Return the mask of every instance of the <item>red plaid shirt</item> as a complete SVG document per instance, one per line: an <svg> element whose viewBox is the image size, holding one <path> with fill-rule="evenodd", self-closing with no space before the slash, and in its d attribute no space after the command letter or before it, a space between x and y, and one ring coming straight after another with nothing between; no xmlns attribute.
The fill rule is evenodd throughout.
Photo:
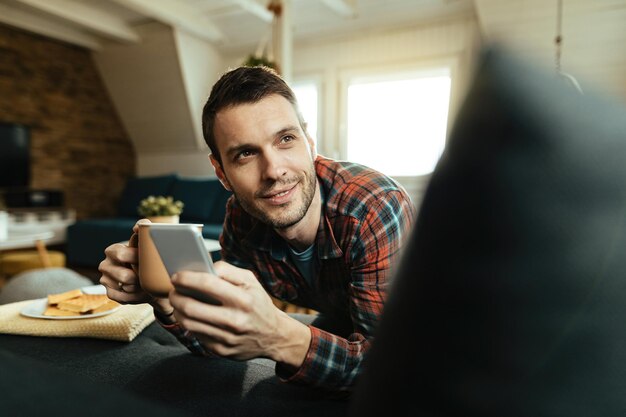
<svg viewBox="0 0 626 417"><path fill-rule="evenodd" d="M224 229L220 239L223 259L236 266L252 270L269 293L278 299L313 309L333 317L341 317L352 322L352 333L346 338L310 326L312 338L310 346L302 366L294 372L277 365L277 375L285 380L301 382L334 390L345 390L351 387L360 371L364 355L370 344L373 332L381 314L392 265L412 227L416 210L405 190L392 179L361 165L318 157L314 163L323 198L322 215L316 238L316 253L314 257L317 273L312 282L308 282L301 274L289 255L286 243L268 226L248 215L232 196L228 203Z"/></svg>

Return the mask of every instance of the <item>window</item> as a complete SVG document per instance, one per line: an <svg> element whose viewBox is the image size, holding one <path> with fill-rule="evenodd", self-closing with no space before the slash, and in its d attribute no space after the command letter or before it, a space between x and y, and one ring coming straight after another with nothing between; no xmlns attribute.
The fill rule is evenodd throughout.
<svg viewBox="0 0 626 417"><path fill-rule="evenodd" d="M449 68L439 68L426 71L408 71L369 76L347 77L346 117L346 154L347 160L364 164L391 176L417 176L431 173L444 149L451 89L451 77Z"/></svg>
<svg viewBox="0 0 626 417"><path fill-rule="evenodd" d="M317 143L318 109L318 84L313 81L307 81L293 83L292 88L297 98L300 110L307 125L307 129L313 140Z"/></svg>

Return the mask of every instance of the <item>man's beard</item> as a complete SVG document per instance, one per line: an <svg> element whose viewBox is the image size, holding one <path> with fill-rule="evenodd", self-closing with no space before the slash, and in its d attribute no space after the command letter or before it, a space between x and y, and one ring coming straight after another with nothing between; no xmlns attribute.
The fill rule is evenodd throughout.
<svg viewBox="0 0 626 417"><path fill-rule="evenodd" d="M312 203L317 185L317 179L315 169L313 163L307 175L303 174L294 178L274 182L268 185L265 189L269 190L277 186L300 183L302 187L302 201L300 205L296 207L291 207L289 211L277 217L272 216L252 201L240 197L236 190L232 189L235 197L245 211L251 216L276 229L286 229L296 224L303 219ZM294 204L293 201L288 204Z"/></svg>

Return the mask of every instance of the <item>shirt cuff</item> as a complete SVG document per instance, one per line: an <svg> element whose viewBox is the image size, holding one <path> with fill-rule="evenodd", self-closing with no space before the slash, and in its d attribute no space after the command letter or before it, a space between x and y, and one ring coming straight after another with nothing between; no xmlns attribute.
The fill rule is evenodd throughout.
<svg viewBox="0 0 626 417"><path fill-rule="evenodd" d="M166 324L159 320L159 316L155 313L155 317L160 325L166 330L178 339L180 343L184 345L188 350L194 354L205 356L215 356L215 354L207 350L192 333L185 329L177 322L170 324Z"/></svg>
<svg viewBox="0 0 626 417"><path fill-rule="evenodd" d="M298 368L284 364L284 363L277 362L275 370L276 370L276 375L284 382L294 382L311 383L310 372L313 363L319 346L320 340L321 330L308 324L311 335L311 341L303 362Z"/></svg>

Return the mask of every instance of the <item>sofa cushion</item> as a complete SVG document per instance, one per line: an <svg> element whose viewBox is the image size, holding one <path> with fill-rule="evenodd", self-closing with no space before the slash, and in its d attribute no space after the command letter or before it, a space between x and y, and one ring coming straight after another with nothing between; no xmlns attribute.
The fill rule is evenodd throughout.
<svg viewBox="0 0 626 417"><path fill-rule="evenodd" d="M93 284L91 280L69 269L62 267L52 267L26 271L12 277L4 287L0 291L0 304L5 304L19 301L28 300L46 297L49 294L61 293L67 291L77 288L88 286Z"/></svg>
<svg viewBox="0 0 626 417"><path fill-rule="evenodd" d="M206 224L203 226L202 233L204 238L209 239L218 240L220 236L223 229L223 228L222 224Z"/></svg>
<svg viewBox="0 0 626 417"><path fill-rule="evenodd" d="M486 54L423 199L415 230L401 262L356 394L353 416L387 415L404 408L404 415L461 416L555 416L626 415L626 255L626 109L615 100L594 97L587 85L584 96L557 83L554 75L534 69L500 51L494 50Z"/></svg>
<svg viewBox="0 0 626 417"><path fill-rule="evenodd" d="M128 217L119 217L121 218L101 219L91 219L79 221L68 227L67 232L67 260L69 265L86 266L98 266L100 262L104 259L104 252L105 248L113 243L128 240L132 233L132 229L138 218Z"/></svg>
<svg viewBox="0 0 626 417"><path fill-rule="evenodd" d="M208 219L210 223L222 225L224 221L226 213L226 208L227 202L231 197L233 195L232 192L227 190L222 186L214 195L213 206L210 214L207 219Z"/></svg>
<svg viewBox="0 0 626 417"><path fill-rule="evenodd" d="M2 393L2 414L6 416L37 416L58 417L67 415L70 407L74 410L81 410L77 414L93 417L135 417L141 415L148 415L152 417L180 417L192 415L170 404L133 393L116 383L104 383L100 380L89 377L89 373L82 370L92 368L92 363L69 370L65 370L61 367L52 365L41 359L24 357L21 353L11 353L2 349L0 353L0 389ZM68 343L80 344L86 339L77 339L57 338ZM31 337L40 341L44 344L56 338ZM65 363L80 361L77 355L68 359ZM124 363L111 363L110 367L123 367ZM60 350L61 354L66 354L68 350ZM111 357L117 357L114 353ZM96 362L102 362L101 358Z"/></svg>
<svg viewBox="0 0 626 417"><path fill-rule="evenodd" d="M137 208L141 200L151 195L157 196L161 195L165 196L170 194L170 189L176 177L175 173L166 175L145 177L138 177L129 179L125 186L117 207L117 215L124 217L132 217L139 218Z"/></svg>
<svg viewBox="0 0 626 417"><path fill-rule="evenodd" d="M216 177L198 178L188 178L178 177L172 185L170 194L177 200L180 200L185 204L181 216L181 222L197 222L207 224L217 224L221 226L224 220L226 200L230 196L230 192L226 191L222 185Z"/></svg>

